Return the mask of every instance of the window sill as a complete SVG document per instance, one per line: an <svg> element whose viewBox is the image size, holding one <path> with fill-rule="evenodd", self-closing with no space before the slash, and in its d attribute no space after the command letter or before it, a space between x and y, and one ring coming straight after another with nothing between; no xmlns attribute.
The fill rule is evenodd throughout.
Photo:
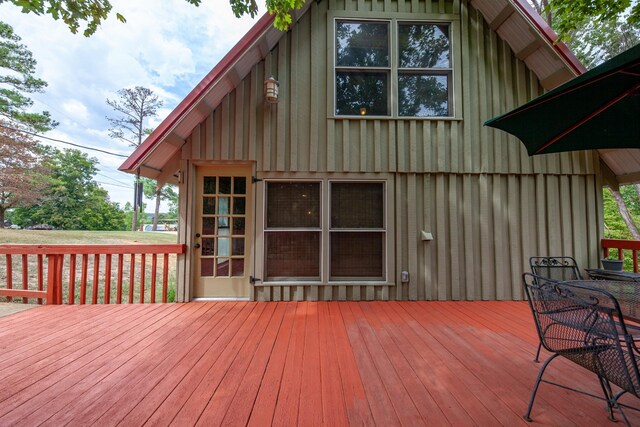
<svg viewBox="0 0 640 427"><path fill-rule="evenodd" d="M354 282L356 281L342 282L310 282L288 281L280 281L278 282L274 281L272 282L264 282L256 283L252 286L259 287L272 287L277 286L281 287L302 286L396 286L396 284L392 282L384 282L362 281Z"/></svg>
<svg viewBox="0 0 640 427"><path fill-rule="evenodd" d="M335 116L329 116L328 119L335 120L350 120L354 121L359 120L396 121L461 121L464 119L461 117L401 117L379 116L361 116L357 115L351 116Z"/></svg>

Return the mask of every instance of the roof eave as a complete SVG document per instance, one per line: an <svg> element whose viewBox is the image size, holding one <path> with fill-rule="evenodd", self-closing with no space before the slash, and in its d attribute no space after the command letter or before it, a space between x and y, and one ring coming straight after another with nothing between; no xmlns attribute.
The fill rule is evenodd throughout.
<svg viewBox="0 0 640 427"><path fill-rule="evenodd" d="M169 135L186 115L205 97L208 92L233 66L237 62L250 46L254 45L272 26L274 18L266 12L245 35L201 81L178 105L125 161L118 169L123 172L134 173L138 170L157 145Z"/></svg>

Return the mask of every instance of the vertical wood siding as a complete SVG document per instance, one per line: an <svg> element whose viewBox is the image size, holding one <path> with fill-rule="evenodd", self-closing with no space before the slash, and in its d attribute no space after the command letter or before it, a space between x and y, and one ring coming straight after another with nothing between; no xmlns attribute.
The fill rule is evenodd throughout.
<svg viewBox="0 0 640 427"><path fill-rule="evenodd" d="M505 133L481 126L485 120L505 112L543 92L537 78L484 21L482 15L462 0L448 1L330 0L316 3L251 72L191 134L189 149L183 149L183 155L199 161L256 161L257 173L280 172L293 178L297 172L390 172L395 173L396 286L322 286L256 287L255 300L404 299L522 299L520 274L527 269L528 256L540 254L571 254L584 266L597 265L597 242L600 235L599 159L591 151L529 157L519 141ZM461 33L452 39L459 42L461 64L454 64L463 86L455 89L455 97L461 97L462 120L415 120L337 119L327 116L327 101L332 98L331 48L327 31L334 31L327 13L335 11L375 11L382 19L386 13L409 12L458 15ZM271 74L280 82L279 104L268 104L263 101L262 81ZM420 241L420 231L431 231L435 239L429 243ZM410 284L399 284L401 270L410 272Z"/></svg>

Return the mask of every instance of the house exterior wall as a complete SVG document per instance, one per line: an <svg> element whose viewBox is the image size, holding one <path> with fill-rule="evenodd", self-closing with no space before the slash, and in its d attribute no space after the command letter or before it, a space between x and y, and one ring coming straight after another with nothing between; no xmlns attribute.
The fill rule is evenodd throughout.
<svg viewBox="0 0 640 427"><path fill-rule="evenodd" d="M255 161L256 176L295 179L308 176L384 177L393 190L392 216L393 269L385 285L307 285L294 283L283 286L254 286L252 296L256 300L284 300L435 299L439 300L522 299L521 274L528 269L529 255L574 255L583 267L597 265L601 212L599 160L593 152L566 153L529 158L519 142L506 134L481 126L485 120L511 109L542 93L538 80L485 23L481 14L463 1L353 1L331 0L314 3L279 43L193 132L182 150L184 179L181 187L182 239L188 244L193 216L193 175L195 164L208 162ZM410 12L412 19L450 19L455 21L453 43L457 43L454 59L456 117L452 119L345 119L332 116L333 82L332 58L333 16L388 17ZM263 102L262 81L271 74L280 81L280 100L276 106ZM179 300L190 300L188 280L191 260L187 256L179 269ZM263 258L260 235L262 217L257 215L256 263ZM264 185L258 182L256 212L260 212ZM401 284L400 271L409 271L410 282ZM431 232L434 240L422 241L421 231Z"/></svg>

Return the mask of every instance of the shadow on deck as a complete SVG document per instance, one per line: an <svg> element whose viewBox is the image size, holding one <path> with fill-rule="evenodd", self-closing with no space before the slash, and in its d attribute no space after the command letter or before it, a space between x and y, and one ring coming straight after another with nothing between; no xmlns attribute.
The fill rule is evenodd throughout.
<svg viewBox="0 0 640 427"><path fill-rule="evenodd" d="M96 422L102 425L195 425L382 425L530 425L522 419L539 366L533 362L537 339L528 306L522 302L415 302L303 303L205 302L188 304L47 306L0 318L0 384L0 425L88 425ZM538 395L532 416L537 425L609 425L603 402L543 384ZM548 378L600 394L599 384L593 374L562 359L550 364ZM640 424L640 415L628 410L631 424Z"/></svg>

